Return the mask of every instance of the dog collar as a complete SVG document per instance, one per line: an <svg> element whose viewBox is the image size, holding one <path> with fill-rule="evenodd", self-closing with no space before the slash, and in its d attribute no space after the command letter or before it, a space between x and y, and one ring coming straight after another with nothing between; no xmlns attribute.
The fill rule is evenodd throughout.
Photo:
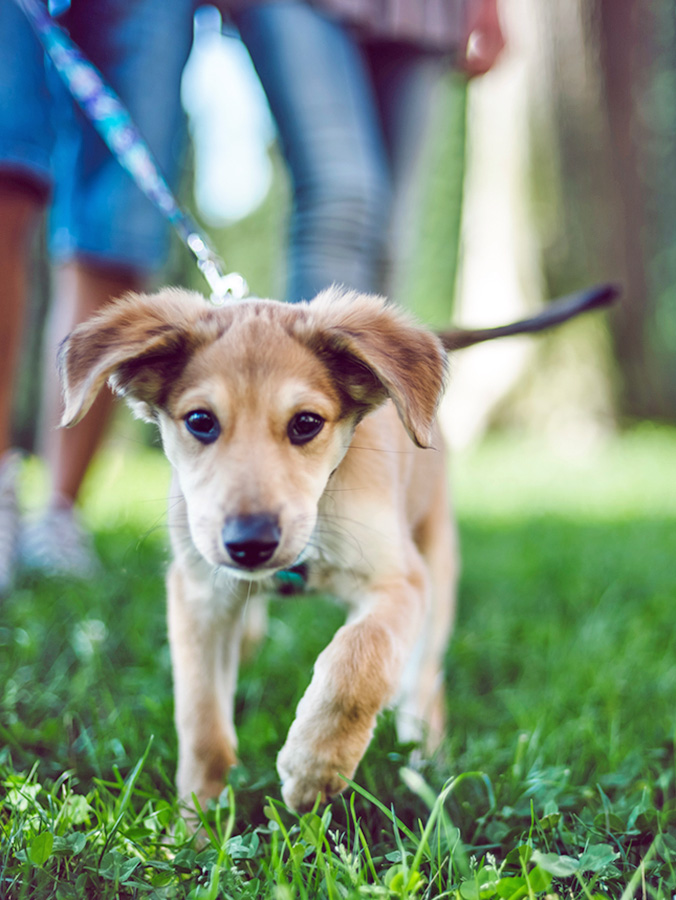
<svg viewBox="0 0 676 900"><path fill-rule="evenodd" d="M308 572L308 566L304 562L286 569L275 573L274 578L277 593L284 596L290 596L303 593L307 586Z"/></svg>

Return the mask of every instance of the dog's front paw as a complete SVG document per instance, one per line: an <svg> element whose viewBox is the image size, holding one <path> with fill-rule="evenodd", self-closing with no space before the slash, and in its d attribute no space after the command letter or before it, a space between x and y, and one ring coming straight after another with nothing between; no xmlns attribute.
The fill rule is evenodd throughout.
<svg viewBox="0 0 676 900"><path fill-rule="evenodd" d="M282 796L285 803L289 808L299 812L305 812L312 809L319 797L320 805L327 803L346 787L346 783L331 765L322 766L316 761L312 761L312 769L302 767L296 770L287 768L280 763L278 769L283 780L282 787Z"/></svg>
<svg viewBox="0 0 676 900"><path fill-rule="evenodd" d="M357 764L340 758L340 754L328 756L320 753L315 753L289 739L280 752L277 761L277 767L282 783L282 797L288 807L301 813L312 808L319 797L322 804L329 801L346 787L346 782L341 776L351 777Z"/></svg>

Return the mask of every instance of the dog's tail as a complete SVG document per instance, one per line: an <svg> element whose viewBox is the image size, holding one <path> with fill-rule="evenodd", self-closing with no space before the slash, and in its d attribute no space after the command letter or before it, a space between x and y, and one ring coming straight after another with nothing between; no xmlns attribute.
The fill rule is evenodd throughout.
<svg viewBox="0 0 676 900"><path fill-rule="evenodd" d="M551 302L539 313L532 317L499 327L479 329L456 329L437 333L446 350L452 351L464 348L480 342L513 335L538 332L560 324L582 313L611 305L620 295L620 287L610 284L605 284L592 287L558 299Z"/></svg>

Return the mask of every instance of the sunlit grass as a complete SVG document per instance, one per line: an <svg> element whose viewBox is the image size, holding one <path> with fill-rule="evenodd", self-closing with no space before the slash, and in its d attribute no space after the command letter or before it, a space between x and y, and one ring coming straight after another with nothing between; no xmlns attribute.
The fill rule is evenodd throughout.
<svg viewBox="0 0 676 900"><path fill-rule="evenodd" d="M527 439L505 435L490 438L478 447L460 453L452 461L452 481L460 515L467 518L506 517L524 517L549 514L587 519L629 519L634 516L676 516L676 483L671 475L676 457L676 431L645 423L619 436L611 435L592 444L578 446L568 440L560 445L531 437Z"/></svg>

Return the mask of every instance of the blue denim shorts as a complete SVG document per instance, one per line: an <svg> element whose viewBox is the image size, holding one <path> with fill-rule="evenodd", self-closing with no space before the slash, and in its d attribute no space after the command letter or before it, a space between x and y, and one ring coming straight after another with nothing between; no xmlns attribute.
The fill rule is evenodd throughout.
<svg viewBox="0 0 676 900"><path fill-rule="evenodd" d="M0 55L0 175L21 180L50 199L49 249L56 262L78 257L100 265L120 267L144 273L156 269L166 257L168 238L167 222L117 162L89 122L73 102L64 84L45 56L26 19L13 0L1 0L0 17L3 51ZM71 8L58 20L121 98L150 147L170 185L174 186L179 178L186 140L185 120L180 101L180 80L192 43L193 0L72 0Z"/></svg>

